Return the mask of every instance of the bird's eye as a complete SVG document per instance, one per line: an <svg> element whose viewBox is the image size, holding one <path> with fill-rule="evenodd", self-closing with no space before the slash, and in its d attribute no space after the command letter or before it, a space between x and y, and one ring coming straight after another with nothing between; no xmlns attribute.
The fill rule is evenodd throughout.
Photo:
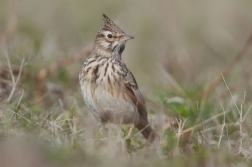
<svg viewBox="0 0 252 167"><path fill-rule="evenodd" d="M108 38L112 38L112 34L108 34L107 36Z"/></svg>

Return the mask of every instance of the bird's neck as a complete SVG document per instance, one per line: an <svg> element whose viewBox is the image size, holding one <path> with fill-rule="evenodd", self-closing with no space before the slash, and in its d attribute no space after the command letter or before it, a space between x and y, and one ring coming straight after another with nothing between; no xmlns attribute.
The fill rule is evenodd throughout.
<svg viewBox="0 0 252 167"><path fill-rule="evenodd" d="M112 50L108 49L105 49L105 48L96 44L95 44L93 48L92 54L94 57L94 55L98 56L111 57L112 57Z"/></svg>

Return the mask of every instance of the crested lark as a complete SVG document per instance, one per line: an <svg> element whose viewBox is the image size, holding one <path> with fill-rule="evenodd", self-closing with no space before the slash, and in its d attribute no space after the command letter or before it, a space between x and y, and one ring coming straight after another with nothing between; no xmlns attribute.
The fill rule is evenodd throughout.
<svg viewBox="0 0 252 167"><path fill-rule="evenodd" d="M127 35L114 23L105 15L103 15L104 25L97 35L95 41L92 52L88 59L84 63L82 70L79 75L79 80L84 100L91 113L103 124L108 122L118 124L128 124L135 125L143 135L149 142L153 142L157 136L153 129L150 126L148 122L145 102L134 77L121 58L121 55L124 49L126 41L134 38L133 36Z"/></svg>

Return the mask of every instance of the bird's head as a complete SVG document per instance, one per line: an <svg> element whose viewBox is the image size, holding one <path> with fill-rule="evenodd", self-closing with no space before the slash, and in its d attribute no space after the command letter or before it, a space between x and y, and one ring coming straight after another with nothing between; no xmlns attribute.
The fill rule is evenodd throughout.
<svg viewBox="0 0 252 167"><path fill-rule="evenodd" d="M125 33L111 20L104 14L103 15L104 24L102 28L98 33L95 40L95 46L98 52L102 52L103 56L105 54L111 54L113 50L117 45L120 42L126 41L132 39L134 39L134 37Z"/></svg>

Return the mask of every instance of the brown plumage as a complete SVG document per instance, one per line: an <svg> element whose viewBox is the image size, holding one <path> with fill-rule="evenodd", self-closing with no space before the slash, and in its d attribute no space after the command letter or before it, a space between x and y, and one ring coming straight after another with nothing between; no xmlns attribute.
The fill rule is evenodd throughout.
<svg viewBox="0 0 252 167"><path fill-rule="evenodd" d="M79 76L79 79L83 96L88 108L99 121L104 124L108 122L118 124L133 124L140 130L143 135L149 142L153 142L157 136L153 129L149 126L145 102L133 75L122 60L121 55L124 49L126 41L135 37L127 35L114 23L105 15L103 15L104 19L104 25L97 35L95 41L92 53L89 58L85 61L81 72Z"/></svg>

